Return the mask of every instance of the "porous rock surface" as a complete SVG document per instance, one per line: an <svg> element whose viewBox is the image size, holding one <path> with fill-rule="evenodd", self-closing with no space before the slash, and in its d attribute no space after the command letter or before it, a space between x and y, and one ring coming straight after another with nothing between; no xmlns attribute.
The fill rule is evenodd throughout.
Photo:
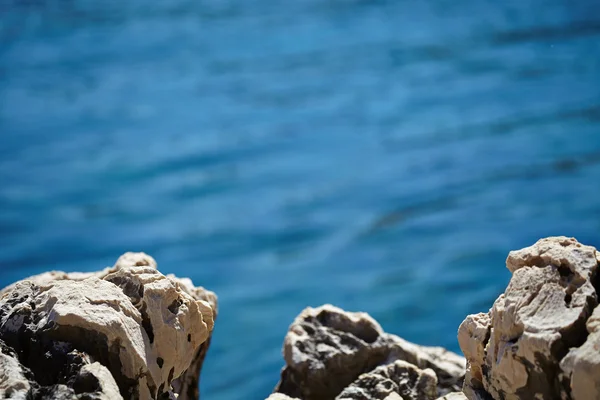
<svg viewBox="0 0 600 400"><path fill-rule="evenodd" d="M209 341L216 315L216 298L213 293L193 286L189 280L182 280L159 273L154 259L143 253L125 253L113 267L96 273L77 273L49 272L20 281L0 291L0 365L3 371L0 377L0 397L25 398L106 399L139 399L178 398L182 400L197 398L198 375Z"/></svg>
<svg viewBox="0 0 600 400"><path fill-rule="evenodd" d="M430 400L461 389L465 370L465 358L441 348L421 346L406 341L394 335L385 333L376 321L367 314L346 312L329 304L316 308L306 308L293 322L285 338L283 352L286 364L281 373L281 379L274 392L305 400L360 399L368 400L419 399Z"/></svg>
<svg viewBox="0 0 600 400"><path fill-rule="evenodd" d="M404 400L436 399L437 395L437 378L435 372L428 368L422 370L406 361L398 360L393 363L381 366L376 368L372 371L361 375L351 384L342 391L336 398L338 400L383 400L395 395Z"/></svg>
<svg viewBox="0 0 600 400"><path fill-rule="evenodd" d="M600 399L600 310L597 306L599 282L598 269L600 257L595 248L578 243L575 239L564 237L551 237L539 241L533 246L509 253L506 264L513 275L504 293L495 302L489 312L468 316L459 328L459 344L467 359L467 371L463 390L469 399Z"/></svg>

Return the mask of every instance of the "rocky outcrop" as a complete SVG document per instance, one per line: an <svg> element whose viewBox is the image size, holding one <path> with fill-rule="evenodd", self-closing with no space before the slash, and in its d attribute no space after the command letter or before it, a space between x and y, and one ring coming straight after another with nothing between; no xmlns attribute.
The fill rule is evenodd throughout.
<svg viewBox="0 0 600 400"><path fill-rule="evenodd" d="M283 348L285 362L280 381L269 400L427 400L600 399L600 312L598 292L600 288L600 255L595 248L583 245L571 238L554 237L540 240L535 245L509 254L506 264L512 275L509 285L488 312L468 316L459 328L459 344L467 359L441 348L420 346L384 332L377 322L367 314L346 312L330 305L305 309L290 326ZM217 300L214 293L193 285L192 281L158 273L155 260L142 253L126 253L112 267L93 273L49 272L20 281L0 291L0 398L29 399L109 400L116 399L169 399L190 400L198 398L199 373L208 348L217 312Z"/></svg>
<svg viewBox="0 0 600 400"><path fill-rule="evenodd" d="M209 342L216 315L216 298L213 293L193 286L190 281L163 275L157 271L155 260L142 253L127 253L120 258L114 266L97 273L81 274L68 274L60 272L45 273L13 284L0 292L0 364L6 372L0 379L0 395L18 398L68 398L103 399L130 398L149 399L166 398L197 399L198 374Z"/></svg>
<svg viewBox="0 0 600 400"><path fill-rule="evenodd" d="M304 400L355 399L392 399L396 397L403 399L433 399L461 389L465 368L465 359L440 347L417 346L394 335L385 333L376 321L364 313L350 313L329 305L317 308L306 308L296 319L290 327L284 342L283 352L286 365L282 371L280 381L276 388L276 392Z"/></svg>
<svg viewBox="0 0 600 400"><path fill-rule="evenodd" d="M575 239L563 237L541 239L535 245L509 254L506 265L513 275L504 293L495 302L489 312L468 316L459 329L459 343L468 361L464 390L469 399L600 399L600 310L597 306L600 278L597 273L600 257L595 248L578 243Z"/></svg>

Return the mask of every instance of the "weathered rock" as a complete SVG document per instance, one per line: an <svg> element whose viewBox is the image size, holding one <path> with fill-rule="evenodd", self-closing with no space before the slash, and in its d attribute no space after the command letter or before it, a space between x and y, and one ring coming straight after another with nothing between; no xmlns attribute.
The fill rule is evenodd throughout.
<svg viewBox="0 0 600 400"><path fill-rule="evenodd" d="M498 298L489 313L468 316L459 329L459 343L468 361L464 391L469 399L539 399L585 399L600 398L600 354L598 350L600 343L600 312L594 309L597 305L598 270L599 256L593 247L581 245L575 239L563 237L553 237L538 241L535 245L509 254L506 265L513 275L505 293Z"/></svg>
<svg viewBox="0 0 600 400"><path fill-rule="evenodd" d="M173 381L172 385L174 392L179 394L178 400L193 400L199 398L199 389L200 377L199 373L201 370L203 362L211 342L211 335L200 346L195 354L192 362L185 372L178 378ZM174 279L178 279L181 285L181 289L185 291L196 300L202 300L201 304L205 305L204 302L210 304L210 310L205 308L201 310L204 319L212 331L214 324L214 320L218 314L217 298L214 293L201 287L195 287L190 279L186 278L177 278L169 273L168 277Z"/></svg>
<svg viewBox="0 0 600 400"><path fill-rule="evenodd" d="M95 398L116 398L115 387L122 397L146 399L171 398L180 393L179 399L196 398L197 390L190 390L189 383L198 382L198 375L213 327L216 314L216 298L213 293L171 276L166 277L156 270L156 262L144 253L127 253L118 260L114 267L96 273L72 274L53 272L26 279L4 289L0 294L0 338L13 353L3 353L2 362L11 362L10 385L6 385L0 377L0 391L7 387L15 388L14 379L23 381L22 393L36 391L39 397L54 398L58 397L71 398L82 390L86 393L98 393ZM15 355L18 359L18 366L14 365Z"/></svg>
<svg viewBox="0 0 600 400"><path fill-rule="evenodd" d="M430 369L426 369L422 370L411 364L401 360L398 360L393 363L377 367L373 371L360 375L357 380L344 389L336 398L336 400L384 400L395 394L404 400L434 400L437 396L437 378L435 372Z"/></svg>
<svg viewBox="0 0 600 400"><path fill-rule="evenodd" d="M275 391L305 400L319 400L332 399L341 394L343 390L357 380L361 374L368 373L381 366L389 367L387 376L394 381L402 378L393 376L393 372L401 374L407 369L396 368L394 361L401 360L413 365L418 370L431 369L437 378L436 395L440 396L453 391L460 390L464 374L465 360L460 356L438 347L419 346L408 342L394 335L384 333L378 323L365 313L350 313L329 305L316 308L306 308L295 320L290 327L285 339L283 352L286 365L281 374L281 379ZM374 379L365 379L360 382L372 382ZM354 385L355 391L359 385Z"/></svg>

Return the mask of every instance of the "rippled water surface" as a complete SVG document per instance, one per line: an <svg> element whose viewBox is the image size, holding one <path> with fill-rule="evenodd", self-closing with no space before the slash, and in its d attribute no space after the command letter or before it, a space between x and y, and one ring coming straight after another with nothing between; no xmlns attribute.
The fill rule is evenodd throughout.
<svg viewBox="0 0 600 400"><path fill-rule="evenodd" d="M504 260L509 250L529 245L542 236L564 234L600 246L600 3L591 1L388 1L330 0L276 1L2 0L0 8L0 285L49 269L90 271L112 264L124 250L146 251L156 258L162 271L191 277L194 282L218 292L221 311L201 381L204 399L263 399L275 385L282 362L280 348L288 326L303 307L330 302L348 309L369 311L389 331L419 343L443 345L458 351L456 331L465 314L487 310L509 280Z"/></svg>

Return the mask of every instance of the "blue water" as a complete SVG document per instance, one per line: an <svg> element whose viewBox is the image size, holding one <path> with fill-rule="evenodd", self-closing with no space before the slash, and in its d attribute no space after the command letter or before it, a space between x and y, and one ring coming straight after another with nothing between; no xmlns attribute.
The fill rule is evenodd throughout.
<svg viewBox="0 0 600 400"><path fill-rule="evenodd" d="M157 258L161 271L187 277L219 293L220 310L213 341L203 372L201 390L205 400L263 399L277 382L282 360L280 349L287 327L303 307L329 303L370 313L388 330L416 343L445 346L457 352L456 329L466 314L487 310L510 279L503 262L509 250L523 247L544 236L562 234L600 246L600 2L591 1L396 1L324 0L282 1L0 0L0 285L50 269L92 271L112 264L123 251L145 251Z"/></svg>

